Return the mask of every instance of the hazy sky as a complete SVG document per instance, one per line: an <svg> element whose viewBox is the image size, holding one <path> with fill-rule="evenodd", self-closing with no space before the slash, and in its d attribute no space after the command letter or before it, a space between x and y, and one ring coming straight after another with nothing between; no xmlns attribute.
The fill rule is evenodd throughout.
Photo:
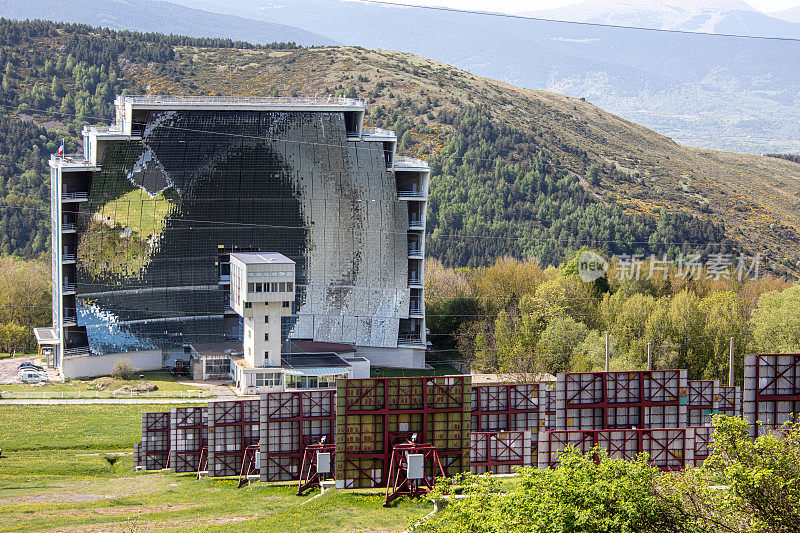
<svg viewBox="0 0 800 533"><path fill-rule="evenodd" d="M581 0L494 0L490 1L484 0L386 0L407 4L443 6L466 9L475 9L487 11L498 11L514 13L559 7L570 4L577 3ZM800 5L800 1L796 0L744 0L755 8L768 13Z"/></svg>

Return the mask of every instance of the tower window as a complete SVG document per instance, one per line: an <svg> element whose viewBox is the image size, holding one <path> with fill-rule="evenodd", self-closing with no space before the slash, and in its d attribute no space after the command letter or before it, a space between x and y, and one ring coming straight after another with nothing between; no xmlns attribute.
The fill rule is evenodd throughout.
<svg viewBox="0 0 800 533"><path fill-rule="evenodd" d="M265 333L264 338L265 341L269 341L269 334L267 333Z"/></svg>

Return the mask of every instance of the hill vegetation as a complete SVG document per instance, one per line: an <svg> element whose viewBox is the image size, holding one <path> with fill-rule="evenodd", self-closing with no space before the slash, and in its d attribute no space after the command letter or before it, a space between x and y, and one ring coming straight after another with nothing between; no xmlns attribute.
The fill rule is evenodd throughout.
<svg viewBox="0 0 800 533"><path fill-rule="evenodd" d="M643 370L647 368L647 344L651 344L653 369L686 368L691 379L718 379L727 383L729 367L729 341L734 338L737 381L743 378L743 353L797 353L800 349L800 329L794 316L800 294L800 286L775 278L756 278L752 263L735 259L723 270L644 262L637 266L618 260L610 262L606 277L590 282L581 281L577 256L557 267L542 268L537 262L503 258L490 267L475 269L450 269L432 260L426 270L426 317L434 349L451 358L466 357L474 372L505 373L523 376L546 372L591 372L605 369L605 332L609 332L611 370Z"/></svg>

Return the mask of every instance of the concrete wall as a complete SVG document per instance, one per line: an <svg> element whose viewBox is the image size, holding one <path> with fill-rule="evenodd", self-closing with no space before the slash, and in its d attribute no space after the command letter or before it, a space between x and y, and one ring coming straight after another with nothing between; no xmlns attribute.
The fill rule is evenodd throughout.
<svg viewBox="0 0 800 533"><path fill-rule="evenodd" d="M425 350L421 348L387 348L363 346L358 346L357 351L354 355L368 359L373 367L382 367L413 368L420 369L425 368Z"/></svg>
<svg viewBox="0 0 800 533"><path fill-rule="evenodd" d="M132 365L137 371L152 370L158 370L162 368L162 350L143 351L93 356L74 356L64 358L61 368L62 375L65 380L79 378L109 375L115 363L122 359L129 359Z"/></svg>
<svg viewBox="0 0 800 533"><path fill-rule="evenodd" d="M350 377L358 379L369 378L370 376L370 362L367 358L360 357L346 358L345 356L345 360L351 365L353 369L352 374Z"/></svg>

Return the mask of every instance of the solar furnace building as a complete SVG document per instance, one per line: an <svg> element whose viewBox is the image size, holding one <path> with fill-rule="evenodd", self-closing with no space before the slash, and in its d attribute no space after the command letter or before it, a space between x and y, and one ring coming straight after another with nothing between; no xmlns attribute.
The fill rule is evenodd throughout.
<svg viewBox="0 0 800 533"><path fill-rule="evenodd" d="M362 127L366 107L362 101L339 98L258 98L126 96L116 98L116 123L109 128L85 127L83 155L51 157L53 328L38 328L35 333L50 365L58 367L65 378L107 374L118 359L128 358L137 369L161 368L192 353L192 346L241 342L241 319L229 305L230 255L240 252L275 252L289 258L296 266L295 298L281 328L284 346L298 340L352 345L354 357L368 358L374 366L424 367L425 337L423 284L424 274L424 233L429 170L423 161L396 156L396 135L390 131Z"/></svg>

